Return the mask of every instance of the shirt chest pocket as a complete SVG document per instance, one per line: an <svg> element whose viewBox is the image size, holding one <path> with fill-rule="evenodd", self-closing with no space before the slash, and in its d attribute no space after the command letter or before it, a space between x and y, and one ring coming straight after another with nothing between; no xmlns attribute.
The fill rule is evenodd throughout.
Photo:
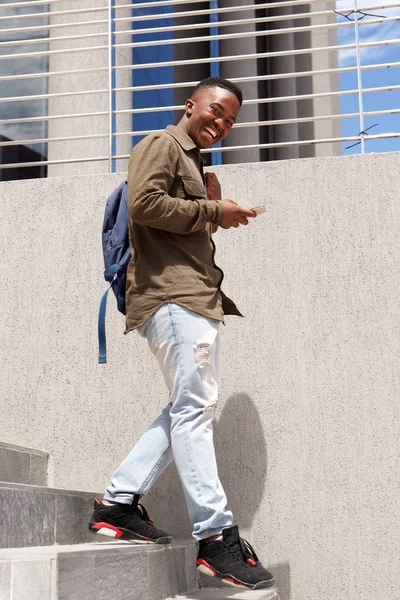
<svg viewBox="0 0 400 600"><path fill-rule="evenodd" d="M206 193L205 186L200 182L196 179L188 177L182 177L182 183L183 197L191 199L206 199Z"/></svg>

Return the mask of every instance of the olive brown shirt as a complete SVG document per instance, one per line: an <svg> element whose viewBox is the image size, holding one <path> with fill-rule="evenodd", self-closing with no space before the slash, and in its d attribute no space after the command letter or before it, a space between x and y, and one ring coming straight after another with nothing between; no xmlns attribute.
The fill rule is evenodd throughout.
<svg viewBox="0 0 400 600"><path fill-rule="evenodd" d="M149 135L136 145L131 152L128 170L128 216L131 257L127 272L126 301L126 333L139 327L164 303L176 303L207 317L222 321L224 314L241 315L234 303L219 290L224 275L214 262L215 247L211 236L223 219L223 206L221 202L207 199L200 153L192 139L181 128L170 126L163 132Z"/></svg>

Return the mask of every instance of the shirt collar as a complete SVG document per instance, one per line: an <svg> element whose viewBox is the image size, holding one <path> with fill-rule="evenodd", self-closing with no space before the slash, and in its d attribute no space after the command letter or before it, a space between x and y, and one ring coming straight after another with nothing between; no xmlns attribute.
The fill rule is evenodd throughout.
<svg viewBox="0 0 400 600"><path fill-rule="evenodd" d="M185 133L182 129L178 127L173 125L168 125L165 131L171 135L181 146L185 151L189 151L194 149L198 149L194 141L190 137L187 133Z"/></svg>

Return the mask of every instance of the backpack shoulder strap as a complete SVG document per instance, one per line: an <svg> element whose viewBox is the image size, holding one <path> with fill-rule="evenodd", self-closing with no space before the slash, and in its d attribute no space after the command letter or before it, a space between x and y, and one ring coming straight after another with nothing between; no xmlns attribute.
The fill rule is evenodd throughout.
<svg viewBox="0 0 400 600"><path fill-rule="evenodd" d="M98 363L100 364L104 364L107 362L106 357L106 339L105 322L107 302L108 294L111 288L111 284L105 292L102 297L98 317L98 342L99 346Z"/></svg>
<svg viewBox="0 0 400 600"><path fill-rule="evenodd" d="M101 300L98 317L98 343L99 347L98 364L104 364L107 362L106 357L106 337L105 322L108 294L117 277L118 273L122 269L126 270L131 255L129 245L122 258L117 262L108 266L104 272L104 277L106 281L110 283L108 288L103 295ZM111 204L112 209L106 210L106 216L116 212L121 202L127 204L127 187L126 182L122 182L109 198L108 203L108 209ZM103 254L106 250L106 245L104 237L104 233L110 229L110 225L105 217L103 228ZM116 217L113 214L111 226L114 226Z"/></svg>

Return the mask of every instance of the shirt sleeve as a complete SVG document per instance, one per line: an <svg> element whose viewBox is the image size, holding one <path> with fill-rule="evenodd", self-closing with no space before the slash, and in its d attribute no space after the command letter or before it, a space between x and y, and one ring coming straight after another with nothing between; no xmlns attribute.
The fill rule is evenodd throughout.
<svg viewBox="0 0 400 600"><path fill-rule="evenodd" d="M173 139L168 136L162 136L156 137L150 136L142 141L139 146L133 149L129 163L128 172L128 208L129 218L138 224L181 234L186 234L206 229L206 223L220 224L223 217L223 205L217 201L201 199L186 199L173 197L168 194L174 180L178 161L178 149Z"/></svg>

